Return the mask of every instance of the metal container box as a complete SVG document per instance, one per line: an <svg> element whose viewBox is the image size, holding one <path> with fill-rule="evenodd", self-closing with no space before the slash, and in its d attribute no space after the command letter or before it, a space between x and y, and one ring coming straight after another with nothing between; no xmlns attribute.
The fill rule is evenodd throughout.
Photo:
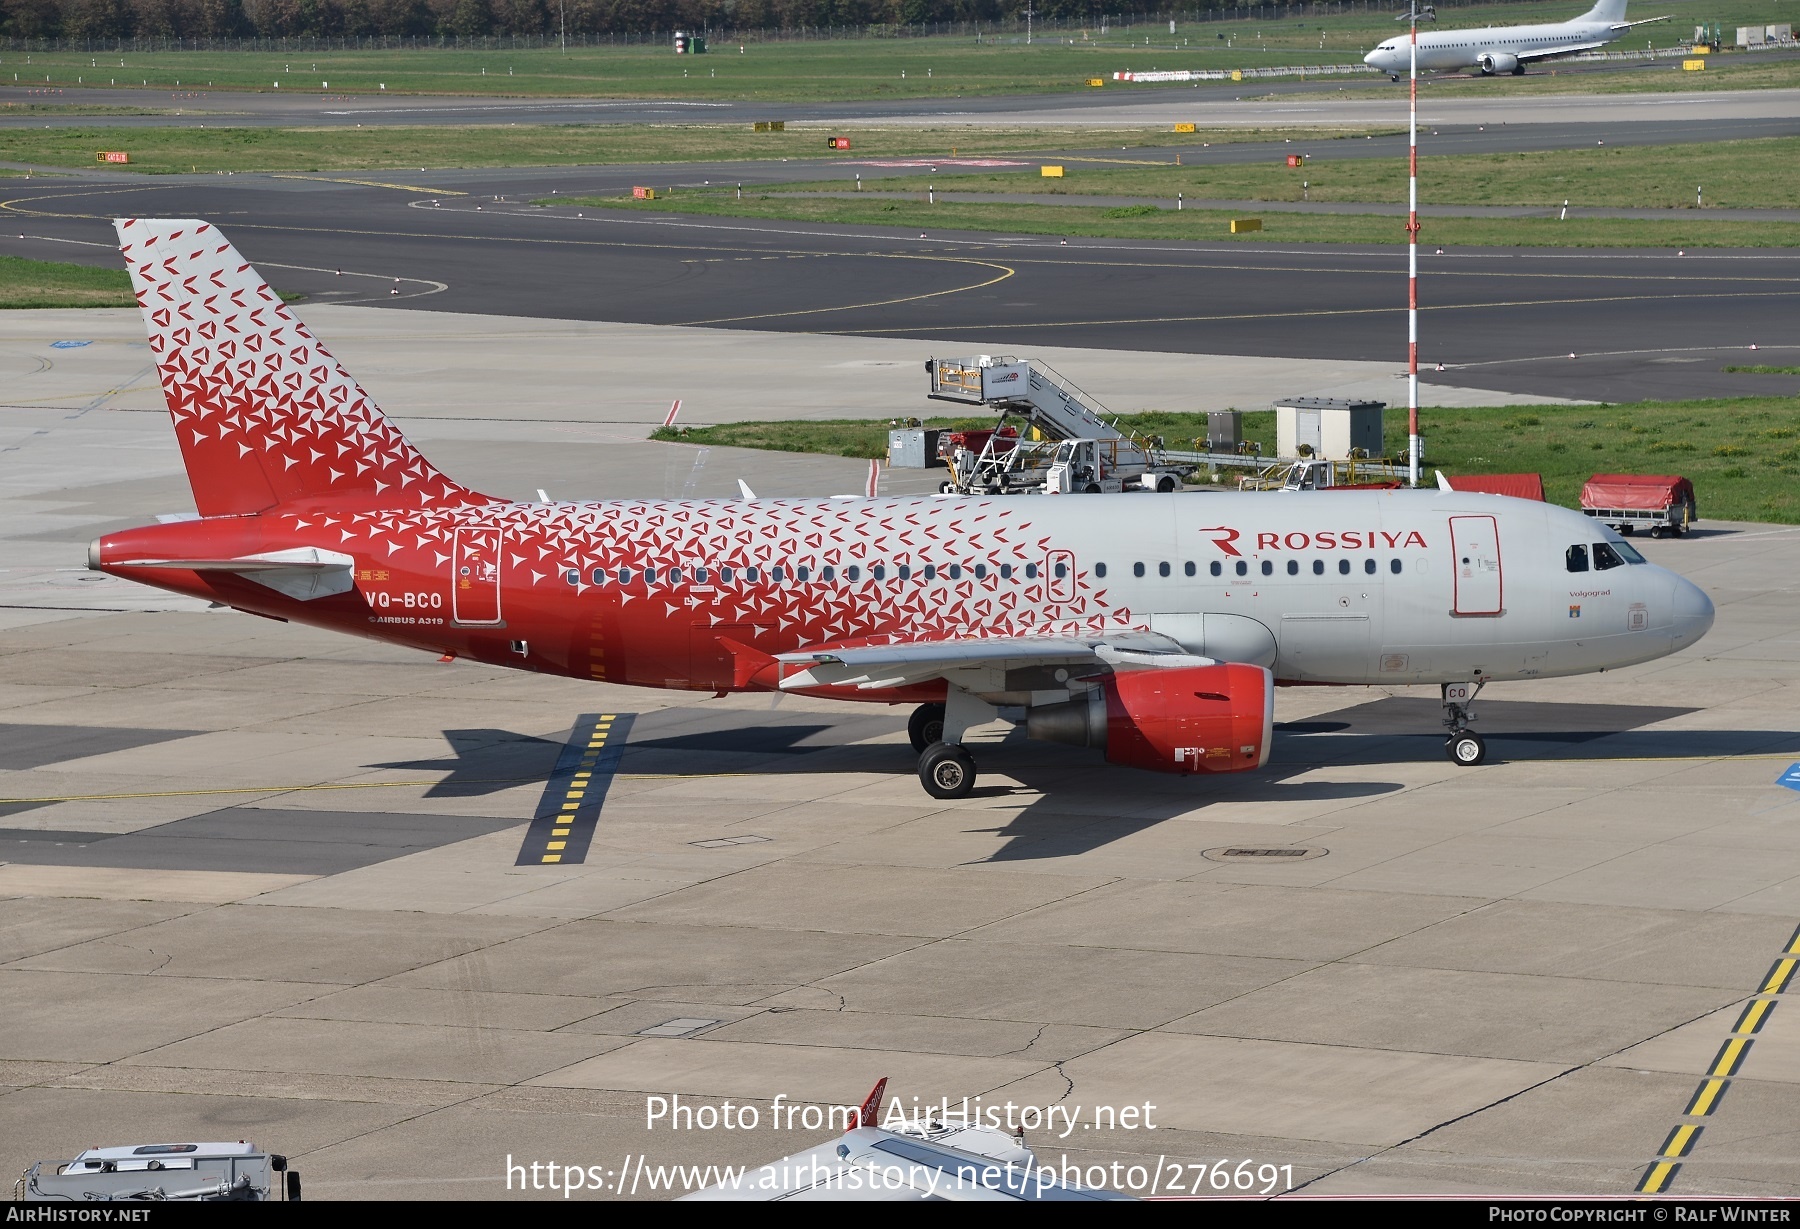
<svg viewBox="0 0 1800 1229"><path fill-rule="evenodd" d="M888 464L896 468L920 468L943 467L945 463L938 455L938 438L941 433L939 429L919 428L902 428L889 431Z"/></svg>
<svg viewBox="0 0 1800 1229"><path fill-rule="evenodd" d="M1383 412L1386 404L1382 402L1313 397L1296 397L1277 402L1277 455L1286 458L1306 456L1336 460L1349 459L1354 453L1369 457L1383 456Z"/></svg>
<svg viewBox="0 0 1800 1229"><path fill-rule="evenodd" d="M1207 450L1216 453L1235 453L1242 442L1242 413L1234 410L1208 412Z"/></svg>

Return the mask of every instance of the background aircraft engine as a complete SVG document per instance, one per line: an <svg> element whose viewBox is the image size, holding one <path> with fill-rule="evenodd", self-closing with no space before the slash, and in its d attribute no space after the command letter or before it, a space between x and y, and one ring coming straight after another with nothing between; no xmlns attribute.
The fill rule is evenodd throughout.
<svg viewBox="0 0 1800 1229"><path fill-rule="evenodd" d="M1273 732L1273 676L1264 667L1235 663L1207 666L1123 671L1109 676L1085 696L1065 703L1034 707L1027 713L1027 733L1031 738L1104 748L1107 761L1166 773L1233 772L1258 768L1267 762Z"/></svg>
<svg viewBox="0 0 1800 1229"><path fill-rule="evenodd" d="M1519 61L1516 55L1498 52L1484 52L1478 58L1477 62L1483 74L1492 75L1507 73L1516 74L1519 70Z"/></svg>

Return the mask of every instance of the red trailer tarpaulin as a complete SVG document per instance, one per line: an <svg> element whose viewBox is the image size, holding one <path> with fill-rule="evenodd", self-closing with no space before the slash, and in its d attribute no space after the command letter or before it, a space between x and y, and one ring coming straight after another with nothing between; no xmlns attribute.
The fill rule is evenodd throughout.
<svg viewBox="0 0 1800 1229"><path fill-rule="evenodd" d="M1536 473L1498 474L1446 476L1451 489L1458 491L1494 494L1543 501L1545 497L1541 475Z"/></svg>
<svg viewBox="0 0 1800 1229"><path fill-rule="evenodd" d="M1694 504L1694 491L1690 481L1682 476L1663 475L1595 474L1588 481L1581 491L1581 506L1585 509L1662 510L1681 504Z"/></svg>

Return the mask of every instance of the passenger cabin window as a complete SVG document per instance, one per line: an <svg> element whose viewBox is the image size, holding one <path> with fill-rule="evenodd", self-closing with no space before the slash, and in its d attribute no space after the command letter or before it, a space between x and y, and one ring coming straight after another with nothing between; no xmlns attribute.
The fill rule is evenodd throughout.
<svg viewBox="0 0 1800 1229"><path fill-rule="evenodd" d="M835 568L829 564L821 568L820 579L824 582L832 582L835 578Z"/></svg>
<svg viewBox="0 0 1800 1229"><path fill-rule="evenodd" d="M1210 565L1210 574L1215 577L1221 576L1223 569L1220 561L1213 561Z"/></svg>
<svg viewBox="0 0 1800 1229"><path fill-rule="evenodd" d="M1171 574L1171 567L1169 563L1165 562L1161 562L1158 566L1158 572L1160 577L1169 577Z"/></svg>
<svg viewBox="0 0 1800 1229"><path fill-rule="evenodd" d="M897 565L896 572L897 578L902 581L910 579L911 575L911 569L909 565Z"/></svg>
<svg viewBox="0 0 1800 1229"><path fill-rule="evenodd" d="M1312 570L1315 575L1323 575L1325 572L1325 565L1323 560L1314 560L1312 566Z"/></svg>
<svg viewBox="0 0 1800 1229"><path fill-rule="evenodd" d="M810 568L805 565L800 565L795 568L795 580L802 582L807 582L810 578ZM700 570L696 569L697 574Z"/></svg>
<svg viewBox="0 0 1800 1229"><path fill-rule="evenodd" d="M1287 573L1291 576L1298 575L1300 569L1298 561L1294 560L1289 560L1286 565Z"/></svg>
<svg viewBox="0 0 1800 1229"><path fill-rule="evenodd" d="M1195 562L1190 560L1184 563L1184 574L1189 577L1196 576L1197 568Z"/></svg>
<svg viewBox="0 0 1800 1229"><path fill-rule="evenodd" d="M1370 575L1376 574L1378 565L1376 560L1369 558L1365 560L1364 568L1365 574Z"/></svg>
<svg viewBox="0 0 1800 1229"><path fill-rule="evenodd" d="M1036 563L1027 563L1024 567L1024 574L1027 579L1036 579L1038 575L1038 569Z"/></svg>
<svg viewBox="0 0 1800 1229"><path fill-rule="evenodd" d="M673 585L681 583L681 569L677 567L672 567L667 570L666 579L669 584Z"/></svg>
<svg viewBox="0 0 1800 1229"><path fill-rule="evenodd" d="M591 584L598 586L603 584L608 580L608 575L605 569L594 569L590 577Z"/></svg>
<svg viewBox="0 0 1800 1229"><path fill-rule="evenodd" d="M743 569L743 577L746 582L750 583L754 583L758 581L760 577L760 573L757 567L751 566Z"/></svg>
<svg viewBox="0 0 1800 1229"><path fill-rule="evenodd" d="M1610 544L1603 542L1593 544L1592 551L1595 570L1607 570L1624 565L1624 560Z"/></svg>
<svg viewBox="0 0 1800 1229"><path fill-rule="evenodd" d="M1235 571L1238 576L1242 577L1248 575L1248 562L1241 560L1235 564Z"/></svg>
<svg viewBox="0 0 1800 1229"><path fill-rule="evenodd" d="M875 580L881 580L885 579L886 572L885 565L877 563L871 566L870 571L871 578Z"/></svg>
<svg viewBox="0 0 1800 1229"><path fill-rule="evenodd" d="M852 564L845 567L844 572L845 579L851 582L855 582L859 580L860 576L860 566Z"/></svg>
<svg viewBox="0 0 1800 1229"><path fill-rule="evenodd" d="M702 566L697 566L692 569L691 574L693 583L698 584L704 584L708 583L709 572L707 568Z"/></svg>
<svg viewBox="0 0 1800 1229"><path fill-rule="evenodd" d="M1349 575L1351 571L1351 562L1347 559L1340 559L1338 568L1340 575Z"/></svg>
<svg viewBox="0 0 1800 1229"><path fill-rule="evenodd" d="M1103 562L1096 562L1094 569L1095 578L1104 578L1107 573L1107 565Z"/></svg>
<svg viewBox="0 0 1800 1229"><path fill-rule="evenodd" d="M1007 580L1011 579L1013 570L1012 565L1008 563L999 566L999 575L1002 580Z"/></svg>
<svg viewBox="0 0 1800 1229"><path fill-rule="evenodd" d="M632 571L628 568L619 568L617 571L617 578L620 584L629 584L632 578Z"/></svg>
<svg viewBox="0 0 1800 1229"><path fill-rule="evenodd" d="M1274 571L1273 561L1265 560L1261 564L1261 571L1264 576L1268 576L1273 575Z"/></svg>
<svg viewBox="0 0 1800 1229"><path fill-rule="evenodd" d="M1569 547L1566 552L1565 558L1567 571L1572 573L1579 572L1585 572L1589 570L1589 559L1586 545L1577 544Z"/></svg>
<svg viewBox="0 0 1800 1229"><path fill-rule="evenodd" d="M1053 575L1055 579L1064 579L1067 574L1067 566L1064 562L1059 562L1054 565Z"/></svg>
<svg viewBox="0 0 1800 1229"><path fill-rule="evenodd" d="M779 583L784 581L786 577L784 568L780 566L775 566L770 569L770 579L774 582Z"/></svg>
<svg viewBox="0 0 1800 1229"><path fill-rule="evenodd" d="M1397 558L1390 560L1390 572L1396 575L1401 574L1403 569L1402 561Z"/></svg>
<svg viewBox="0 0 1800 1229"><path fill-rule="evenodd" d="M658 572L655 567L647 567L643 573L644 582L648 585L656 583Z"/></svg>
<svg viewBox="0 0 1800 1229"><path fill-rule="evenodd" d="M956 564L950 564L946 569L946 573L949 579L954 580L960 579L962 574L962 569L960 565Z"/></svg>
<svg viewBox="0 0 1800 1229"><path fill-rule="evenodd" d="M935 565L926 564L922 570L922 575L924 579L931 580L936 578L937 572Z"/></svg>
<svg viewBox="0 0 1800 1229"><path fill-rule="evenodd" d="M718 574L720 583L730 583L734 577L734 570L730 567L719 567Z"/></svg>
<svg viewBox="0 0 1800 1229"><path fill-rule="evenodd" d="M987 569L985 563L979 563L974 565L973 572L976 579L985 579L987 574Z"/></svg>
<svg viewBox="0 0 1800 1229"><path fill-rule="evenodd" d="M1143 577L1145 574L1145 566L1141 561L1133 564L1133 573L1135 577Z"/></svg>
<svg viewBox="0 0 1800 1229"><path fill-rule="evenodd" d="M580 574L578 569L567 569L564 574L566 582L571 585L578 585L580 582Z"/></svg>

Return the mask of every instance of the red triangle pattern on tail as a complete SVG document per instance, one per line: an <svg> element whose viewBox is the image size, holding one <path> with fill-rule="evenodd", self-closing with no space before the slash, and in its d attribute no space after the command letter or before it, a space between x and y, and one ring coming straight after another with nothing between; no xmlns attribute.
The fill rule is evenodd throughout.
<svg viewBox="0 0 1800 1229"><path fill-rule="evenodd" d="M417 507L445 503L486 502L434 470L217 229L203 221L132 219L115 222L200 514L208 516L258 513L272 507L327 497L354 496L366 507Z"/></svg>

